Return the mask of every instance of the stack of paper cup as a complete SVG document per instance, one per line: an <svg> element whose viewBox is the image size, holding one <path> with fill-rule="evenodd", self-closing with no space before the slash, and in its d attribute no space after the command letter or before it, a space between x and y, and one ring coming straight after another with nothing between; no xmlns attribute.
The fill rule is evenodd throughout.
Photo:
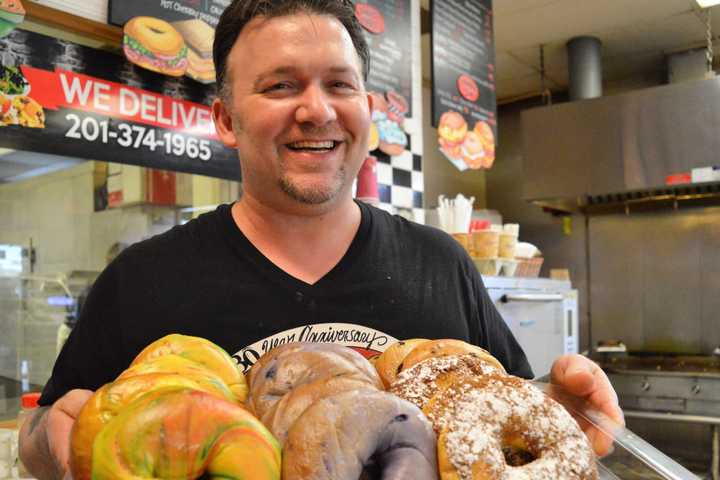
<svg viewBox="0 0 720 480"><path fill-rule="evenodd" d="M500 233L496 231L488 230L475 231L471 234L476 256L480 258L497 258L499 254Z"/></svg>
<svg viewBox="0 0 720 480"><path fill-rule="evenodd" d="M500 235L499 253L499 257L509 259L515 259L515 251L519 234L519 224L505 224Z"/></svg>

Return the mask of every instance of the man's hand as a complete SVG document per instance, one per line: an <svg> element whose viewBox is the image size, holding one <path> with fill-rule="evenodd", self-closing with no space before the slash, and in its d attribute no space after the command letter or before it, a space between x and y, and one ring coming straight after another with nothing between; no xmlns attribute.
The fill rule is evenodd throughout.
<svg viewBox="0 0 720 480"><path fill-rule="evenodd" d="M20 433L20 457L29 472L41 480L50 479L61 479L69 473L70 436L75 420L86 402L92 396L93 392L88 390L72 390L58 400L50 407L42 407L23 423Z"/></svg>
<svg viewBox="0 0 720 480"><path fill-rule="evenodd" d="M624 416L619 406L617 395L608 378L599 366L584 356L575 354L562 356L554 362L551 372L551 383L559 386L567 393L587 402L589 406L608 417L617 426L625 426ZM577 419L585 432L596 453L600 456L610 453L613 442L612 438L602 432L596 427L581 419Z"/></svg>

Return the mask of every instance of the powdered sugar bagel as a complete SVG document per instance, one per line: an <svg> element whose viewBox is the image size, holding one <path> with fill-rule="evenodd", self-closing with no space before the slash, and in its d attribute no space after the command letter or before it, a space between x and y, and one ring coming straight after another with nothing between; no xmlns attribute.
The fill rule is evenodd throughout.
<svg viewBox="0 0 720 480"><path fill-rule="evenodd" d="M494 374L460 383L445 391L442 399L437 399L426 407L426 412L440 434L438 440L438 460L442 480L458 479L465 480L504 479L536 480L597 479L597 472L591 446L576 422L562 406L523 380L515 377Z"/></svg>
<svg viewBox="0 0 720 480"><path fill-rule="evenodd" d="M391 386L389 391L412 403L423 409L431 398L440 391L446 389L464 377L471 377L482 376L493 373L505 373L498 366L473 353L462 355L457 355L427 359L400 373L395 381Z"/></svg>

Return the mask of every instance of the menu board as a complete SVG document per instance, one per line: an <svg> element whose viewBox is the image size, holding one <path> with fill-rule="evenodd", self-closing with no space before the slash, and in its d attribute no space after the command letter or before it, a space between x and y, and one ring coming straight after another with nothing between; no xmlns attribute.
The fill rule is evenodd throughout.
<svg viewBox="0 0 720 480"><path fill-rule="evenodd" d="M491 168L495 158L496 119L495 64L493 29L492 0L431 0L432 42L432 123L438 130L438 141L440 150L459 170Z"/></svg>
<svg viewBox="0 0 720 480"><path fill-rule="evenodd" d="M111 0L109 7L109 23L122 27L130 19L137 16L147 16L165 19L169 21L195 19L202 20L215 28L223 11L230 5L231 0Z"/></svg>
<svg viewBox="0 0 720 480"><path fill-rule="evenodd" d="M368 0L355 2L356 17L363 28L370 51L370 71L365 87L373 94L374 102L369 151L379 150L388 155L394 156L402 154L408 147L407 134L404 127L405 119L412 116L412 83L411 0Z"/></svg>
<svg viewBox="0 0 720 480"><path fill-rule="evenodd" d="M236 180L240 179L239 159L235 151L224 147L217 136L211 116L210 105L214 96L214 88L204 86L185 78L170 78L134 67L121 56L23 30L16 30L0 41L0 50L3 54L0 66L0 78L9 80L0 82L0 147L81 158L101 160Z"/></svg>
<svg viewBox="0 0 720 480"><path fill-rule="evenodd" d="M214 83L215 77L212 50L215 29L224 10L230 4L230 0L111 0L109 8L109 23L124 27L123 50L130 61L144 68L170 76L179 76L186 75L202 83Z"/></svg>

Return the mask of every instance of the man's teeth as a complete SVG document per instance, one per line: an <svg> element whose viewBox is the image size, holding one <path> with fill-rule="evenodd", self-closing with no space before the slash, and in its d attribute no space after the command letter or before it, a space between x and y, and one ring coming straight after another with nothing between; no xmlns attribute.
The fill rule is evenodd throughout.
<svg viewBox="0 0 720 480"><path fill-rule="evenodd" d="M303 141L299 142L296 142L289 144L290 148L297 149L332 149L335 145L335 141Z"/></svg>

